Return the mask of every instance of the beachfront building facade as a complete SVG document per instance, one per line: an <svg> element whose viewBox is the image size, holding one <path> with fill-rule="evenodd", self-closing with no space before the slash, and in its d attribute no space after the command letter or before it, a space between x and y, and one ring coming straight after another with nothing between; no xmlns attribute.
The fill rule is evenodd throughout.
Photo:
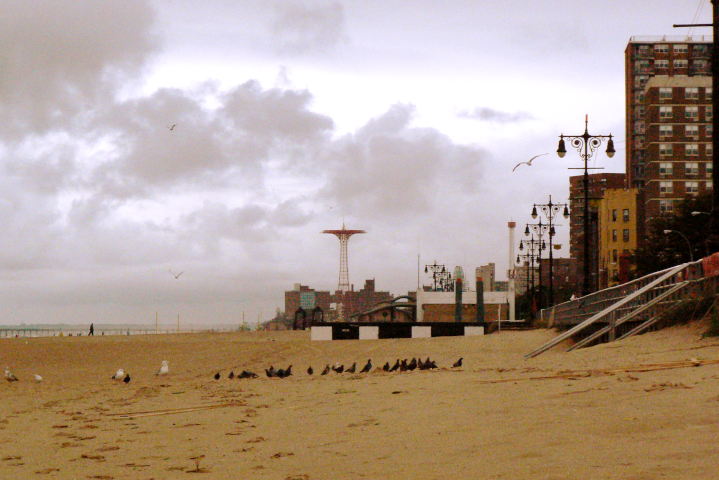
<svg viewBox="0 0 719 480"><path fill-rule="evenodd" d="M605 190L598 209L599 229L599 288L604 288L628 281L635 266L632 261L632 256L638 246L643 230L641 194L638 188L610 188Z"/></svg>

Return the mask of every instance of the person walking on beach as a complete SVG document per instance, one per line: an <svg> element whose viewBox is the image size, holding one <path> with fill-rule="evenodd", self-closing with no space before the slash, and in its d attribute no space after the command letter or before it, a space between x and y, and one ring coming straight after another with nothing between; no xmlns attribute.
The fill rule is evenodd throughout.
<svg viewBox="0 0 719 480"><path fill-rule="evenodd" d="M94 325L92 322L89 329L89 336L94 336Z"/></svg>

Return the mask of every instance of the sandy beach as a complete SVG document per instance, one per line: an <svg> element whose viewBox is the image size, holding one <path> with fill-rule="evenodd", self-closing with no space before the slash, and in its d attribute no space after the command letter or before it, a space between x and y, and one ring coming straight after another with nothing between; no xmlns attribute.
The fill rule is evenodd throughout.
<svg viewBox="0 0 719 480"><path fill-rule="evenodd" d="M555 335L551 330L504 332L489 336L365 341L310 342L308 332L282 332L6 339L0 341L0 366L9 365L21 381L0 383L0 479L173 479L195 474L205 478L324 479L716 479L719 462L719 363L719 338L702 339L703 324L674 327L612 344L567 353L560 347L529 361L521 356ZM412 356L430 357L438 362L440 370L388 373L317 375L326 363L364 364L370 357L375 366ZM294 375L285 379L266 378L262 370L271 364L278 368L293 364ZM263 374L259 379L229 380L227 374L245 369ZM132 376L129 384L114 381L109 377L121 366ZM170 374L155 376L162 360L169 360ZM465 358L463 369L449 368L460 355ZM40 384L31 380L34 373L44 376ZM305 372L310 364L316 372L312 377ZM218 370L223 378L212 379Z"/></svg>

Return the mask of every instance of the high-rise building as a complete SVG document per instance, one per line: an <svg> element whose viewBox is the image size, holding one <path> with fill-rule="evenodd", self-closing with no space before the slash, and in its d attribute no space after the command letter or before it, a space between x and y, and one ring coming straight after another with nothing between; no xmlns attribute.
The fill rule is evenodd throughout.
<svg viewBox="0 0 719 480"><path fill-rule="evenodd" d="M636 36L631 38L625 51L626 153L627 187L643 187L647 179L647 157L646 146L648 126L647 117L646 88L651 78L656 76L677 77L692 77L711 76L712 36L679 36L647 37ZM682 119L679 125L696 121ZM667 103L663 106L669 107L675 105Z"/></svg>
<svg viewBox="0 0 719 480"><path fill-rule="evenodd" d="M475 273L477 278L481 278L483 283L483 291L495 291L495 263L489 263L486 265L482 265L476 268L476 272Z"/></svg>
<svg viewBox="0 0 719 480"><path fill-rule="evenodd" d="M712 190L712 116L712 79L708 76L678 76L656 75L647 82L644 88L645 123L644 156L645 161L644 182L644 210L647 221L657 216L674 213L674 204L688 195L694 195Z"/></svg>
<svg viewBox="0 0 719 480"><path fill-rule="evenodd" d="M609 188L624 188L626 176L622 173L600 173L588 175L588 191L587 195L589 202L590 227L589 250L589 266L590 276L589 280L590 292L598 289L599 258L598 237L598 215L599 201L603 198L605 190ZM573 261L571 264L574 269L572 273L572 281L579 290L584 281L584 198L583 175L570 176L570 257Z"/></svg>

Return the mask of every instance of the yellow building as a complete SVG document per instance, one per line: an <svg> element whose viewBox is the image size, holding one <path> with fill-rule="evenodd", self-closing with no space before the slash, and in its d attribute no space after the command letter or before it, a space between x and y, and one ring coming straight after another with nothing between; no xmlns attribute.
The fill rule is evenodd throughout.
<svg viewBox="0 0 719 480"><path fill-rule="evenodd" d="M637 248L640 233L637 228L641 223L638 197L639 191L635 188L607 188L600 202L598 211L599 223L599 254L600 264L599 287L603 288L621 283L628 280L631 272L635 267L630 257Z"/></svg>

